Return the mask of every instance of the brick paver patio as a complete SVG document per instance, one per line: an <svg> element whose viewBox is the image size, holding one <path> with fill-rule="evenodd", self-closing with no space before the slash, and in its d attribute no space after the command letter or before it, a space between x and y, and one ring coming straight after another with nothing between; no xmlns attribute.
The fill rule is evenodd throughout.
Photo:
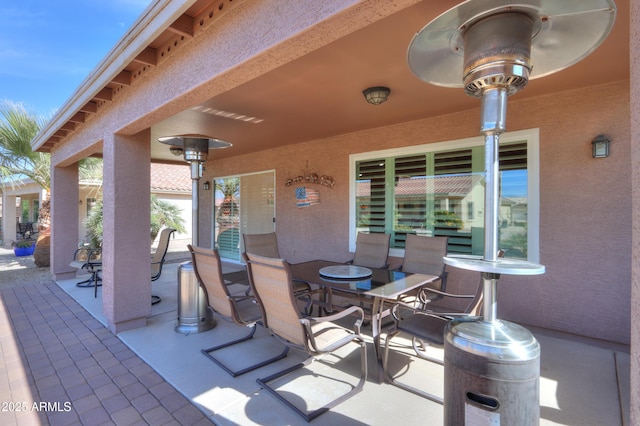
<svg viewBox="0 0 640 426"><path fill-rule="evenodd" d="M43 424L60 425L108 425L168 424L197 425L212 424L201 411L177 391L115 336L54 283L50 282L3 289L0 293L0 422L3 426Z"/></svg>

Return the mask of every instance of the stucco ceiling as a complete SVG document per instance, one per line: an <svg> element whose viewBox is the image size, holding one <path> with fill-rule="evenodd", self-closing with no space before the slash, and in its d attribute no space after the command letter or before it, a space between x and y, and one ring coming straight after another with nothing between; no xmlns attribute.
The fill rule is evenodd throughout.
<svg viewBox="0 0 640 426"><path fill-rule="evenodd" d="M229 140L234 144L234 148L215 152L218 158L350 132L479 107L479 100L465 95L462 89L441 88L425 83L411 73L406 60L407 48L416 31L456 2L436 8L433 2L424 1L360 30L243 85L209 100L193 109L186 110L152 127L152 138L172 134L201 133ZM629 19L628 2L618 2L617 20L609 37L595 52L577 64L548 77L531 80L524 90L514 95L509 99L521 99L629 78ZM385 85L392 90L388 101L379 105L369 105L361 93L366 87ZM218 110L263 120L257 123L214 115ZM154 156L168 158L166 146L154 145Z"/></svg>
<svg viewBox="0 0 640 426"><path fill-rule="evenodd" d="M436 17L459 2L451 0L435 2L425 0L333 42L246 83L152 125L152 158L175 161L167 146L156 142L157 137L180 134L205 134L232 142L234 147L216 152L216 158L224 158L254 151L328 137L335 135L480 107L479 100L465 95L462 89L443 88L425 83L411 73L406 60L407 48L415 33ZM598 49L579 63L548 77L531 80L525 89L510 97L510 101L629 79L629 0L615 2L618 7L616 22L610 35ZM131 77L140 67L155 65L153 55L174 34L189 30L189 25L214 2L208 0L199 0L130 64L125 69L120 77ZM369 105L361 92L369 86L386 86L392 89L388 101L379 105ZM67 124L42 147L44 151L63 139L68 131L73 131L74 122ZM121 82L117 77L110 85L115 91ZM245 117L241 119L229 118L232 114ZM72 130L63 130L68 125ZM99 96L94 101L101 102Z"/></svg>

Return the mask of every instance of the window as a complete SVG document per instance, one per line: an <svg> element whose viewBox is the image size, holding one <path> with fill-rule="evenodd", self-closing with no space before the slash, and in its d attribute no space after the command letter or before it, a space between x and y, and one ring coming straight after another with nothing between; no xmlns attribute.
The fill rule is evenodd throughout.
<svg viewBox="0 0 640 426"><path fill-rule="evenodd" d="M355 249L356 232L385 232L391 235L391 255L402 256L406 235L410 233L424 235L449 235L449 253L483 255L484 230L484 137L468 139L352 155L350 159L351 182L350 203L350 248ZM500 151L500 179L499 244L507 256L538 261L538 207L539 203L538 174L538 130L501 134Z"/></svg>

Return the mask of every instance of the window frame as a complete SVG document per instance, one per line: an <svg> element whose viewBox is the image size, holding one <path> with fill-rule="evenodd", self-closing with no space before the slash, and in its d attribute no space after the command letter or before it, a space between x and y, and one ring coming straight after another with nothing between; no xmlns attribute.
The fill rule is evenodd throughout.
<svg viewBox="0 0 640 426"><path fill-rule="evenodd" d="M500 135L500 144L522 141L527 141L527 183L528 195L527 218L528 234L527 243L528 261L539 264L540 258L539 238L540 234L540 167L539 144L539 127L511 132L506 132ZM484 136L475 137L394 148L383 150L363 152L349 155L349 252L355 252L356 230L356 162L385 157L396 157L448 150L471 148L480 146L484 148L485 140ZM389 256L404 257L404 249L392 248Z"/></svg>

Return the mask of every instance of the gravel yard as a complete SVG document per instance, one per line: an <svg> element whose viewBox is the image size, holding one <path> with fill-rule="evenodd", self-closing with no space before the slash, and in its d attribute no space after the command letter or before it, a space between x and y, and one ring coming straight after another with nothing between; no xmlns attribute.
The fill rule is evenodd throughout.
<svg viewBox="0 0 640 426"><path fill-rule="evenodd" d="M6 288L39 283L52 282L49 267L40 268L35 265L33 256L16 257L11 248L0 247L0 290Z"/></svg>

